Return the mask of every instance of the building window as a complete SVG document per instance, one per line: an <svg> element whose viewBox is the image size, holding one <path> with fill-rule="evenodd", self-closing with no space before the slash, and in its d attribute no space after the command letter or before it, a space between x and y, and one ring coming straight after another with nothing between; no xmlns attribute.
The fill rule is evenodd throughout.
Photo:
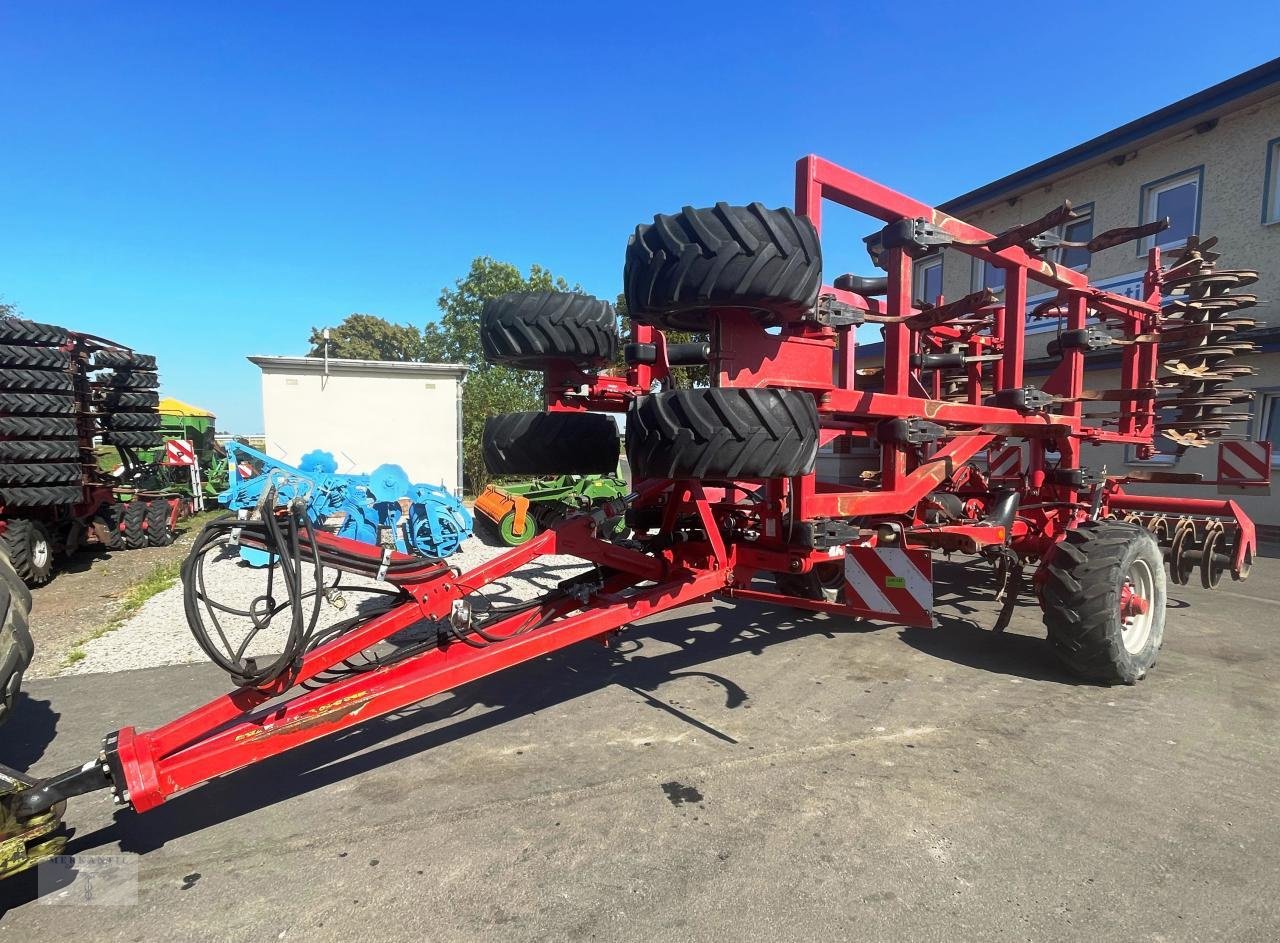
<svg viewBox="0 0 1280 943"><path fill-rule="evenodd" d="M1139 242L1139 255L1143 254L1154 245L1163 248L1176 248L1184 245L1188 237L1198 233L1203 177L1203 166L1144 185L1142 191L1140 223L1147 223L1166 218L1170 220L1170 228Z"/></svg>
<svg viewBox="0 0 1280 943"><path fill-rule="evenodd" d="M973 290L978 291L987 288L997 292L1003 291L1005 284L1006 272L1004 268L974 258L973 263Z"/></svg>
<svg viewBox="0 0 1280 943"><path fill-rule="evenodd" d="M1269 141L1267 148L1262 219L1263 225L1280 222L1280 137Z"/></svg>
<svg viewBox="0 0 1280 943"><path fill-rule="evenodd" d="M1061 238L1067 241L1080 242L1088 242L1094 236L1093 204L1088 204L1075 210L1079 218L1067 222L1061 228ZM1090 253L1086 248L1062 247L1059 251L1057 263L1081 271L1088 267L1090 260Z"/></svg>
<svg viewBox="0 0 1280 943"><path fill-rule="evenodd" d="M1268 392L1259 395L1259 406L1260 426L1258 431L1257 440L1270 442L1272 446L1272 467L1280 465L1280 392Z"/></svg>
<svg viewBox="0 0 1280 943"><path fill-rule="evenodd" d="M914 294L915 300L932 304L936 303L938 297L942 292L943 260L940 255L922 260L916 264L914 272Z"/></svg>

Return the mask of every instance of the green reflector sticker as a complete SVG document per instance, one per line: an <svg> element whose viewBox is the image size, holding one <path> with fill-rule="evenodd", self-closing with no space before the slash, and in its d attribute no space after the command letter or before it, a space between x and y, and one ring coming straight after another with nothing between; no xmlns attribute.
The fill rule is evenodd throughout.
<svg viewBox="0 0 1280 943"><path fill-rule="evenodd" d="M890 576L885 578L885 584L886 588L895 589L905 589L906 587L904 578L896 576Z"/></svg>

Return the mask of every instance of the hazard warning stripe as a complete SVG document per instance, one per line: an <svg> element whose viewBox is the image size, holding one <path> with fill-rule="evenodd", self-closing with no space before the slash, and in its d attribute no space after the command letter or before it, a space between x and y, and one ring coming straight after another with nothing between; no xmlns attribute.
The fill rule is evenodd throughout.
<svg viewBox="0 0 1280 943"><path fill-rule="evenodd" d="M880 548L853 547L847 550L845 573L851 606L873 616L915 625L930 625L933 600L930 556L927 550L904 550L900 548Z"/></svg>
<svg viewBox="0 0 1280 943"><path fill-rule="evenodd" d="M1250 442L1225 442L1220 445L1220 464L1240 479L1264 481L1268 478L1269 464L1268 450L1263 444Z"/></svg>
<svg viewBox="0 0 1280 943"><path fill-rule="evenodd" d="M989 452L988 469L991 476L1002 476L1017 475L1021 473L1023 454L1021 446L1011 446Z"/></svg>

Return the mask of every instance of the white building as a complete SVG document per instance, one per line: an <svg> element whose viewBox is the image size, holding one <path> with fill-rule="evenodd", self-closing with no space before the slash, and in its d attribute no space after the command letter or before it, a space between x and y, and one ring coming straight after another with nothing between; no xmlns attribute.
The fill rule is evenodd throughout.
<svg viewBox="0 0 1280 943"><path fill-rule="evenodd" d="M441 484L461 496L462 480L462 388L467 369L460 365L256 355L248 359L261 369L266 454L295 465L305 453L318 449L333 453L340 473L367 474L382 463L400 464L412 482Z"/></svg>

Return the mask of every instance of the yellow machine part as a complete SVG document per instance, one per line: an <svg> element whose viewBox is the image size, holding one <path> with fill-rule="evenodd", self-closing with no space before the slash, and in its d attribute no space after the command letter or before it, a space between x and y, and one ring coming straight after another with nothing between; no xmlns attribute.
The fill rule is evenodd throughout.
<svg viewBox="0 0 1280 943"><path fill-rule="evenodd" d="M474 505L475 512L482 514L497 525L510 513L514 511L514 518L512 530L515 535L525 534L530 503L524 496L512 494L490 483L477 499Z"/></svg>

